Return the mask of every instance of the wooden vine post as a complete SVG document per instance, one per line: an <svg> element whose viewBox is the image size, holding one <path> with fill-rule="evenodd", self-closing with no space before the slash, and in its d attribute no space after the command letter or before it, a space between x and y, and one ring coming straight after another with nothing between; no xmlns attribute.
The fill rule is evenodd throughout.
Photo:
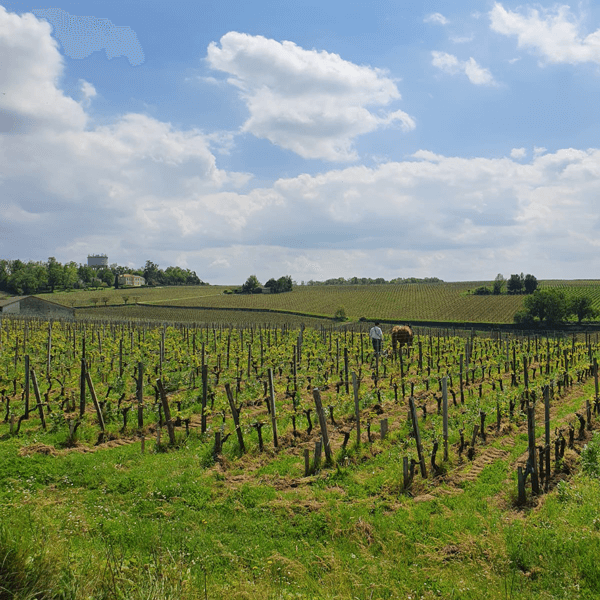
<svg viewBox="0 0 600 600"><path fill-rule="evenodd" d="M361 430L360 413L357 376L356 378L356 372L352 372L352 377L354 396L354 402L356 423L357 437L357 446L359 446L361 442Z"/></svg>
<svg viewBox="0 0 600 600"><path fill-rule="evenodd" d="M159 392L166 424L169 437L170 444L174 446L176 442L175 435L174 426L171 417L170 409L166 392L163 384L161 379L159 378L156 382Z"/></svg>
<svg viewBox="0 0 600 600"><path fill-rule="evenodd" d="M137 415L138 419L138 426L141 430L144 424L143 411L144 410L143 399L144 388L143 384L144 370L144 366L142 362L138 362L137 374L138 376L137 380L136 393L138 405Z"/></svg>
<svg viewBox="0 0 600 600"><path fill-rule="evenodd" d="M279 447L278 446L278 441L277 422L276 415L275 398L273 377L273 373L272 368L269 368L268 371L269 387L270 401L270 408L272 425L273 437L273 443L275 448Z"/></svg>
<svg viewBox="0 0 600 600"><path fill-rule="evenodd" d="M418 455L421 474L423 478L427 478L427 471L424 457L422 447L419 428L418 419L416 409L413 396L409 397L409 405L411 417L413 425L414 432L417 448Z"/></svg>
<svg viewBox="0 0 600 600"><path fill-rule="evenodd" d="M332 457L326 421L323 409L319 388L313 388L313 395L317 411L322 435L323 445L326 457L327 464L332 464Z"/></svg>
<svg viewBox="0 0 600 600"><path fill-rule="evenodd" d="M594 357L593 362L593 368L595 384L595 400L599 400L600 399L599 395L599 391L598 370L598 365L597 358Z"/></svg>
<svg viewBox="0 0 600 600"><path fill-rule="evenodd" d="M105 426L103 417L102 413L93 384L91 377L88 371L86 369L84 384L87 382L92 399L97 415L100 427L103 435L105 431Z"/></svg>
<svg viewBox="0 0 600 600"><path fill-rule="evenodd" d="M239 413L236 407L229 383L226 383L225 386L226 392L233 417L236 432L241 452L244 453L246 452L243 436L239 421Z"/></svg>
<svg viewBox="0 0 600 600"><path fill-rule="evenodd" d="M32 368L31 370L31 379L36 399L37 403L38 410L43 429L46 430L46 423L43 408L43 406L35 372Z"/></svg>
<svg viewBox="0 0 600 600"><path fill-rule="evenodd" d="M444 461L449 461L448 450L448 405L447 382L447 377L442 377L442 399L443 421L443 432L444 454Z"/></svg>
<svg viewBox="0 0 600 600"><path fill-rule="evenodd" d="M202 369L202 402L201 425L201 433L206 433L207 429L207 417L206 413L207 409L208 382L208 365L203 362ZM204 351L204 342L202 345Z"/></svg>
<svg viewBox="0 0 600 600"><path fill-rule="evenodd" d="M551 446L550 433L550 391L549 386L545 386L543 390L544 399L545 415L545 472L546 474L544 488L547 493L549 489L549 483L551 471L550 458L551 451L550 450Z"/></svg>
<svg viewBox="0 0 600 600"><path fill-rule="evenodd" d="M29 355L26 354L24 357L25 365L25 383L24 387L25 397L25 419L29 419L30 399L30 360Z"/></svg>
<svg viewBox="0 0 600 600"><path fill-rule="evenodd" d="M536 457L535 432L535 408L531 406L527 408L528 424L528 457L529 469L531 473L532 489L532 493L536 495L540 492L539 486L538 469Z"/></svg>

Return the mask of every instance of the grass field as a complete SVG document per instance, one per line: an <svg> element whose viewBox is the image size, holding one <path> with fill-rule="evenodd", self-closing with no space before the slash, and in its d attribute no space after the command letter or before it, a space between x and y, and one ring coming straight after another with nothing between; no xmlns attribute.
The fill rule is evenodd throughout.
<svg viewBox="0 0 600 600"><path fill-rule="evenodd" d="M293 292L284 294L230 295L222 294L226 287L218 286L150 288L61 293L41 296L69 306L102 306L106 304L132 304L139 303L145 305L197 306L213 308L262 309L299 312L320 317L331 318L339 307L343 306L348 317L354 321L362 317L369 319L395 320L399 322L423 321L501 323L512 323L515 313L521 308L524 296L476 296L469 293L473 289L491 282L461 282L455 283L352 286L297 286ZM600 280L583 281L541 281L540 288L552 287L561 289L568 296L584 294L592 297L596 308L600 310ZM199 320L205 319L208 315L198 315ZM192 319L189 315L185 320Z"/></svg>

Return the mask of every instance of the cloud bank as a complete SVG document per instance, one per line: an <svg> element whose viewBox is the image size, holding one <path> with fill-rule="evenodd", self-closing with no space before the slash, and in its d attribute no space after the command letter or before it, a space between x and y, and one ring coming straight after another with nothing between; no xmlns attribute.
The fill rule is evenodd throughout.
<svg viewBox="0 0 600 600"><path fill-rule="evenodd" d="M251 175L219 169L209 136L195 129L182 129L144 114L130 113L98 126L86 111L95 94L94 85L82 81L80 102L68 97L59 85L65 65L48 23L29 15L17 16L0 9L0 57L11 56L0 76L0 257L85 261L86 253L103 251L120 263L141 266L148 258L164 266L175 263L196 270L201 278L214 283L238 283L254 272L263 280L289 272L297 281L358 274L386 277L427 276L466 280L502 272L531 272L540 277L594 277L586 270L600 235L597 199L600 194L600 150L567 148L548 153L535 146L528 162L525 148L507 148L512 157L488 158L446 156L423 149L406 158L369 167L358 165L278 179L271 184L253 185ZM359 67L332 55L239 34L228 35L212 47L214 65L221 65L252 107L267 92L282 100L266 117L252 113L245 127L272 132L279 115L294 144L338 160L352 152L349 146L338 155L332 141L340 138L350 143L356 134L348 114L370 103L385 106L399 97L393 81L370 67ZM342 114L340 130L319 135L309 124L305 138L288 121L292 105L297 105L301 120L318 118L298 100L312 87L320 102L338 107ZM280 62L261 72L259 67L279 56ZM439 59L459 66L446 56Z"/></svg>

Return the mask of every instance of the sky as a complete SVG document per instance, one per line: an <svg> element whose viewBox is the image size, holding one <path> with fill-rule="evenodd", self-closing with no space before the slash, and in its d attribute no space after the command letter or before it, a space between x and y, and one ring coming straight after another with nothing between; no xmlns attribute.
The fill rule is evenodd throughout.
<svg viewBox="0 0 600 600"><path fill-rule="evenodd" d="M600 245L600 5L586 0L575 4L460 1L400 3L387 0L278 1L92 0L40 6L17 0L0 0L0 258L85 263L89 254L108 254L109 262L136 268L150 260L164 268L172 264L194 270L202 280L216 284L239 284L255 273L261 282L288 274L298 282L336 277L438 277L446 281L493 280L497 274L532 273L539 279L599 278L597 257Z"/></svg>

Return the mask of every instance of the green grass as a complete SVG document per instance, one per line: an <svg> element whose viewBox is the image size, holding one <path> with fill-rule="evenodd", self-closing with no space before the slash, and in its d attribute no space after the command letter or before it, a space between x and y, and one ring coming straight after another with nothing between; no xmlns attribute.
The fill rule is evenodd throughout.
<svg viewBox="0 0 600 600"><path fill-rule="evenodd" d="M516 510L513 505L515 483L513 457L489 464L474 482L465 481L457 488L426 482L418 487L435 497L420 503L401 493L401 440L393 435L351 454L351 463L327 469L310 478L303 478L301 456L290 451L260 455L254 442L247 457L238 459L232 445L225 451L226 468L211 465L211 442L194 433L176 449L157 453L150 438L142 455L139 443L88 453L73 451L55 455L22 452L30 444L60 445L59 434L41 432L34 422L27 422L20 437L9 437L5 423L0 428L0 599L118 599L285 598L359 599L386 598L596 598L600 592L600 568L597 564L600 541L600 480L580 474L560 484L535 510ZM524 451L522 440L515 445L514 456ZM581 399L568 400L573 411ZM438 493L442 487L453 493Z"/></svg>

